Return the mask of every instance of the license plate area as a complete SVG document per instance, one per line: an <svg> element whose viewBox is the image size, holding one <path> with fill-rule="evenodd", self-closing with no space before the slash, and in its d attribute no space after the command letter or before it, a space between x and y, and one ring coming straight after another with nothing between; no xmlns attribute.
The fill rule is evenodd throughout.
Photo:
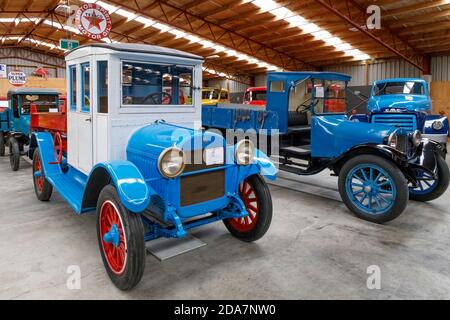
<svg viewBox="0 0 450 320"><path fill-rule="evenodd" d="M180 182L180 205L182 207L196 204L220 198L225 195L225 170L214 171L181 177Z"/></svg>

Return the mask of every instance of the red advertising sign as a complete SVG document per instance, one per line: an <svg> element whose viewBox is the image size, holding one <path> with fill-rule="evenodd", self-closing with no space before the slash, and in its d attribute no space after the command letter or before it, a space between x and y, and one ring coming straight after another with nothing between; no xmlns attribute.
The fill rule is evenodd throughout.
<svg viewBox="0 0 450 320"><path fill-rule="evenodd" d="M75 21L76 24L81 33L85 36L95 40L99 40L108 36L112 28L112 23L111 18L108 11L99 5L92 3L86 3L80 7L76 14Z"/></svg>

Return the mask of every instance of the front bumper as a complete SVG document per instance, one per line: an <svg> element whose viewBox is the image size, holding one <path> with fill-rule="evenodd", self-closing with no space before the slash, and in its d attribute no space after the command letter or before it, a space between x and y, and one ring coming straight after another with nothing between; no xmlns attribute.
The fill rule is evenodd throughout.
<svg viewBox="0 0 450 320"><path fill-rule="evenodd" d="M446 144L448 140L448 135L446 134L422 134L422 137L433 141L438 142L436 143Z"/></svg>

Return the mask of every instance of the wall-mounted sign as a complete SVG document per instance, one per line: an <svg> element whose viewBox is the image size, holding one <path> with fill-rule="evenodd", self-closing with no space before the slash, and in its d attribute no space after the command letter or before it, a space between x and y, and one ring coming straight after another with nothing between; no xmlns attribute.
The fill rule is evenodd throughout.
<svg viewBox="0 0 450 320"><path fill-rule="evenodd" d="M26 82L26 75L24 72L20 71L12 71L8 73L8 79L9 83L15 86L23 86Z"/></svg>
<svg viewBox="0 0 450 320"><path fill-rule="evenodd" d="M81 33L85 36L95 40L99 40L108 36L110 32L112 27L112 23L111 18L108 11L99 5L92 3L86 3L80 7L76 14L75 21L76 24Z"/></svg>
<svg viewBox="0 0 450 320"><path fill-rule="evenodd" d="M71 50L77 48L79 45L79 41L75 40L65 39L60 39L60 41L59 41L61 49L67 50Z"/></svg>
<svg viewBox="0 0 450 320"><path fill-rule="evenodd" d="M0 64L0 78L7 78L7 66L4 64Z"/></svg>

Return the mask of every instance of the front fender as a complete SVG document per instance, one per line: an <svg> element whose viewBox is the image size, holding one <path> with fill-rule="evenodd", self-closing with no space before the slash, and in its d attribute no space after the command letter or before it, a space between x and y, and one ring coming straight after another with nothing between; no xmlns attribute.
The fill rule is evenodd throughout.
<svg viewBox="0 0 450 320"><path fill-rule="evenodd" d="M423 129L422 131L425 137L429 138L438 142L444 143L448 142L446 138L449 136L449 122L448 118L444 116L434 115L428 115L425 120ZM433 123L437 121L442 122L443 126L444 127L440 130L434 130L433 127Z"/></svg>
<svg viewBox="0 0 450 320"><path fill-rule="evenodd" d="M83 208L95 207L98 196L101 190L107 184L112 183L116 188L122 203L128 210L138 213L144 211L148 206L152 195L157 194L146 183L142 175L136 166L132 163L128 161L111 161L113 162L98 163L92 170L86 186L83 198Z"/></svg>
<svg viewBox="0 0 450 320"><path fill-rule="evenodd" d="M428 139L424 139L422 144L418 147L414 155L410 160L409 163L412 167L420 169L427 171L433 175L437 167L437 157L441 157L445 158L445 154L440 144L434 141Z"/></svg>
<svg viewBox="0 0 450 320"><path fill-rule="evenodd" d="M278 170L266 154L256 148L256 152L253 164L246 166L241 166L239 172L239 181L243 181L250 176L255 174L259 174L273 181L276 180Z"/></svg>
<svg viewBox="0 0 450 320"><path fill-rule="evenodd" d="M356 155L367 154L380 155L390 159L399 164L406 166L408 162L408 159L406 155L398 150L387 145L379 144L363 144L357 146L350 149L338 158L337 161L355 156Z"/></svg>

